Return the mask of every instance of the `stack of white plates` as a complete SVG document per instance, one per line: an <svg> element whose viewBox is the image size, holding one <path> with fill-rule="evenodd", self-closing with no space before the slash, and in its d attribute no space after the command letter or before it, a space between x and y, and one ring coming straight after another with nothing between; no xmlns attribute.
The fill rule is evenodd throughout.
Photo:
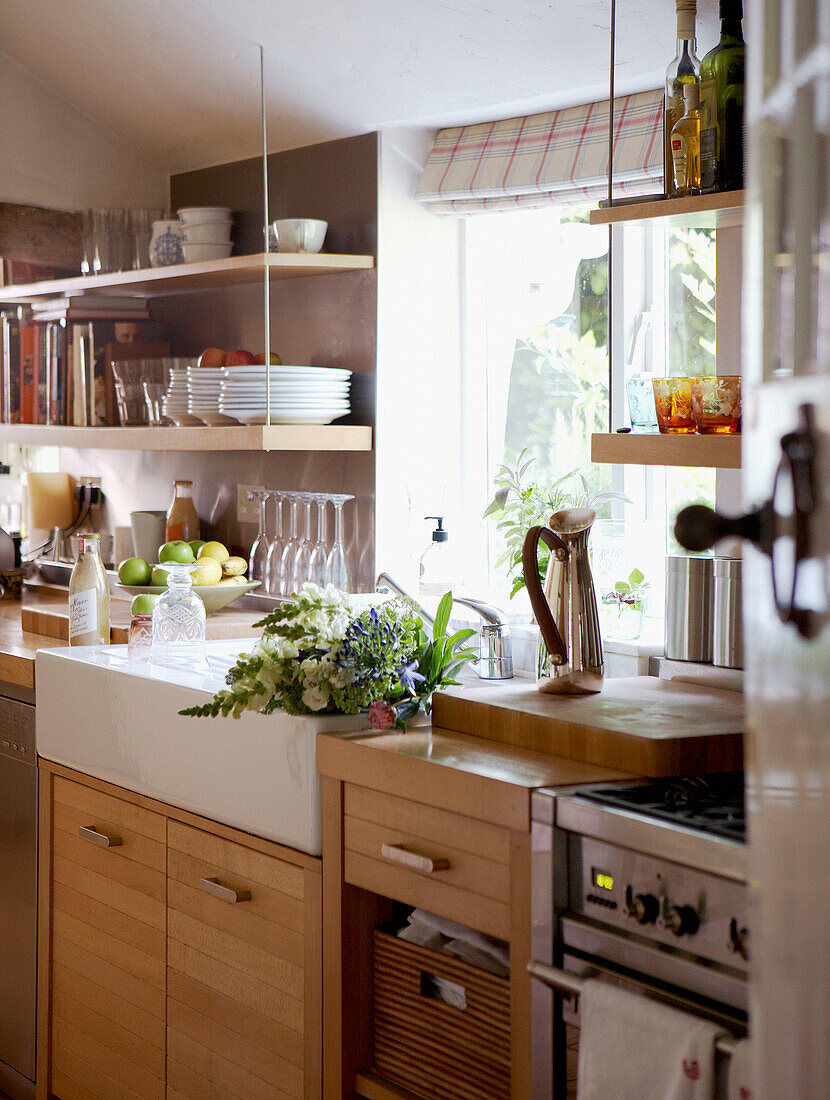
<svg viewBox="0 0 830 1100"><path fill-rule="evenodd" d="M189 401L188 370L187 366L177 367L171 366L169 370L169 380L164 402L164 411L167 416L177 416L189 412Z"/></svg>
<svg viewBox="0 0 830 1100"><path fill-rule="evenodd" d="M222 382L222 371L218 369L201 369L197 367L189 367L187 373L187 380L189 400L188 411L197 416L204 414L215 414L219 412L220 389Z"/></svg>
<svg viewBox="0 0 830 1100"><path fill-rule="evenodd" d="M349 390L351 371L339 368L282 365L270 367L270 417L272 423L299 424L327 424L350 413ZM248 424L261 424L266 422L267 393L266 386L266 366L248 366L226 367L220 372L224 375L219 402L220 411Z"/></svg>

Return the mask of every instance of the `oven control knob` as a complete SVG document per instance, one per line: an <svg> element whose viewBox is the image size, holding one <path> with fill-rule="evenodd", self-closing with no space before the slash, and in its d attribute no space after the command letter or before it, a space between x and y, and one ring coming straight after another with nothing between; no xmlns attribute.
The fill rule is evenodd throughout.
<svg viewBox="0 0 830 1100"><path fill-rule="evenodd" d="M634 895L630 884L626 889L626 902L628 913L632 916L641 924L647 924L654 923L659 915L659 900L655 895L638 893Z"/></svg>
<svg viewBox="0 0 830 1100"><path fill-rule="evenodd" d="M692 935L697 932L700 922L697 912L692 906L684 905L677 906L673 905L667 905L665 915L665 926L677 936Z"/></svg>
<svg viewBox="0 0 830 1100"><path fill-rule="evenodd" d="M732 952L739 955L747 962L749 958L749 950L748 943L749 933L747 927L739 927L736 919L732 918L729 932L730 938L729 947Z"/></svg>

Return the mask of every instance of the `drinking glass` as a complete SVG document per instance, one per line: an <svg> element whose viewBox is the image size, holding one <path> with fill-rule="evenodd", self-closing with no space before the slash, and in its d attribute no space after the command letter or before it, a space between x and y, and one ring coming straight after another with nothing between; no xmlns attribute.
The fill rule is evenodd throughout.
<svg viewBox="0 0 830 1100"><path fill-rule="evenodd" d="M694 380L690 377L672 377L668 378L656 378L652 380L658 426L660 434L695 434L695 422L692 409L691 386Z"/></svg>
<svg viewBox="0 0 830 1100"><path fill-rule="evenodd" d="M294 573L294 564L299 544L297 522L297 511L300 501L300 496L294 493L285 494L290 503L290 515L289 536L283 551L280 570L281 582L281 591L283 595L291 595L295 591L293 587Z"/></svg>
<svg viewBox="0 0 830 1100"><path fill-rule="evenodd" d="M268 491L254 490L248 493L249 499L258 501L258 533L251 547L249 558L249 580L265 583L266 575L266 564L270 541L266 532L266 507L269 496Z"/></svg>
<svg viewBox="0 0 830 1100"><path fill-rule="evenodd" d="M327 507L328 497L324 494L313 494L317 509L317 537L311 555L309 563L309 579L314 583L322 587L326 584L327 540Z"/></svg>
<svg viewBox="0 0 830 1100"><path fill-rule="evenodd" d="M300 499L305 508L304 527L304 534L298 546L294 560L293 573L293 583L294 591L300 591L304 582L310 579L310 561L314 546L311 536L311 508L314 497L309 493L301 493Z"/></svg>
<svg viewBox="0 0 830 1100"><path fill-rule="evenodd" d="M152 613L152 661L167 667L177 667L192 671L203 670L208 667L205 650L205 606L201 598L193 591L191 574L199 566L174 563L166 563L162 566L168 570L168 589L157 600Z"/></svg>
<svg viewBox="0 0 830 1100"><path fill-rule="evenodd" d="M692 406L698 434L733 434L740 431L741 417L741 376L718 376L696 379L692 382L691 391Z"/></svg>
<svg viewBox="0 0 830 1100"><path fill-rule="evenodd" d="M326 572L326 582L343 591L350 591L350 578L348 564L343 539L343 518L342 511L344 503L355 498L351 494L329 494L328 498L334 506L335 512L335 533L333 545L327 557Z"/></svg>
<svg viewBox="0 0 830 1100"><path fill-rule="evenodd" d="M275 536L269 547L266 561L265 580L265 590L270 595L279 595L283 594L281 567L282 556L286 545L283 535L283 503L286 495L282 493L272 493L271 495L275 502Z"/></svg>

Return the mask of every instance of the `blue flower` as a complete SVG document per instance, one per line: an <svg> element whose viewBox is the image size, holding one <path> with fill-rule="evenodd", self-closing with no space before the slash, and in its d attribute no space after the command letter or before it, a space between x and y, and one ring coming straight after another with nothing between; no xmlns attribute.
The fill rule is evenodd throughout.
<svg viewBox="0 0 830 1100"><path fill-rule="evenodd" d="M416 681L425 682L425 677L417 671L418 662L414 660L404 665L397 672L402 688L409 691L413 694L417 693Z"/></svg>
<svg viewBox="0 0 830 1100"><path fill-rule="evenodd" d="M373 606L369 612L369 616L371 621L373 625L378 625L379 621L379 616L377 611Z"/></svg>

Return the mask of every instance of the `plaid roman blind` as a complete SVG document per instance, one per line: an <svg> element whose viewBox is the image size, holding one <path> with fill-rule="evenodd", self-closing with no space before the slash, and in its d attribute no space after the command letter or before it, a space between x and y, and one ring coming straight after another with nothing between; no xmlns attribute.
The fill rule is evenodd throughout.
<svg viewBox="0 0 830 1100"><path fill-rule="evenodd" d="M436 137L415 197L440 213L472 213L601 200L607 196L608 136L608 102L604 101L525 117L440 130ZM662 192L662 91L650 91L616 98L614 116L614 196Z"/></svg>

